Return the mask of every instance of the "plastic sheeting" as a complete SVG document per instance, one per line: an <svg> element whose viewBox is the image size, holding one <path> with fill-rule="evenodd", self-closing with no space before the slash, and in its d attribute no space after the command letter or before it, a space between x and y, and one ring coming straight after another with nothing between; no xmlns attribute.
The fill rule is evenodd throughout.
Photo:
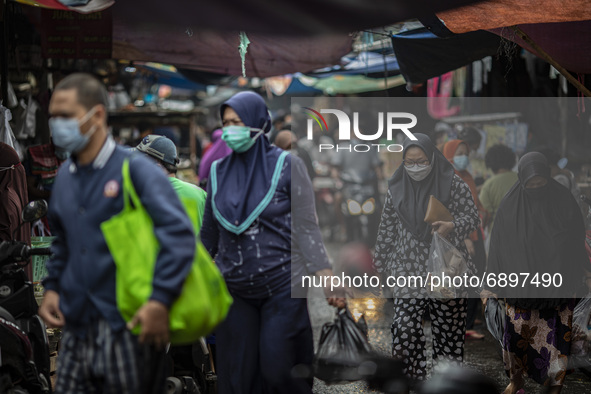
<svg viewBox="0 0 591 394"><path fill-rule="evenodd" d="M495 0L493 1L486 1L460 8L437 13L438 17L443 21L448 29L455 33L462 33L479 30L490 29L515 25L580 21L591 20L591 8L588 0L569 0L565 1L547 0Z"/></svg>
<svg viewBox="0 0 591 394"><path fill-rule="evenodd" d="M407 82L421 83L466 65L472 62L497 53L501 40L497 35L484 31L453 35L443 38L438 37L426 28L422 28L397 34L392 37L392 43L401 72Z"/></svg>
<svg viewBox="0 0 591 394"><path fill-rule="evenodd" d="M238 48L240 41L238 32L210 32L180 28L176 30L165 29L160 26L145 28L125 24L114 16L113 25L113 58L143 61L152 61L173 64L179 67L229 75L242 75L242 63ZM246 77L267 77L299 72L303 72L338 63L343 56L351 51L352 39L349 35L329 35L311 39L307 37L275 36L260 34L252 34L247 32L250 42L245 58Z"/></svg>

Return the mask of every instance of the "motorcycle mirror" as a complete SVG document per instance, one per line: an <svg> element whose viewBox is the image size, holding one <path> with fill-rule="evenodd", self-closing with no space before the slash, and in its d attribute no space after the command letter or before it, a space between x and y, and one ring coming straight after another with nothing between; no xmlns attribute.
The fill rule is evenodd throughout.
<svg viewBox="0 0 591 394"><path fill-rule="evenodd" d="M48 206L46 200L35 200L26 205L21 214L22 221L26 223L30 223L40 219L46 215L48 210Z"/></svg>

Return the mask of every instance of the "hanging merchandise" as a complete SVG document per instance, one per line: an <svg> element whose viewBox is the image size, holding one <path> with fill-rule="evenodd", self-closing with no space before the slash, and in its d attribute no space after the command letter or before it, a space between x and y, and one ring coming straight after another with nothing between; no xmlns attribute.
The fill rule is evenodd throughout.
<svg viewBox="0 0 591 394"><path fill-rule="evenodd" d="M488 56L482 59L483 69L483 80L484 84L488 84L488 74L491 72L492 68L492 56Z"/></svg>
<svg viewBox="0 0 591 394"><path fill-rule="evenodd" d="M427 93L428 97L427 101L427 105L430 116L436 119L440 119L451 116L457 115L461 109L459 106L454 106L450 107L451 96L453 92L453 72L449 72L439 77L433 78L428 81L427 88Z"/></svg>
<svg viewBox="0 0 591 394"><path fill-rule="evenodd" d="M505 144L511 148L516 154L520 155L524 153L527 147L528 137L528 124L524 123L512 123L505 126L506 127Z"/></svg>
<svg viewBox="0 0 591 394"><path fill-rule="evenodd" d="M22 151L20 145L16 139L10 125L10 120L12 120L12 115L11 111L7 108L0 104L0 142L4 143L12 147L18 154L21 161L22 161L23 157Z"/></svg>
<svg viewBox="0 0 591 394"><path fill-rule="evenodd" d="M479 60L472 63L472 74L473 80L472 91L474 94L478 94L482 89L483 84L482 77L482 62Z"/></svg>
<svg viewBox="0 0 591 394"><path fill-rule="evenodd" d="M14 110L15 114L14 120L15 125L14 132L16 138L20 140L35 137L36 129L36 112L40 106L32 99L32 95L30 93L26 103L24 99L20 99L18 107Z"/></svg>
<svg viewBox="0 0 591 394"><path fill-rule="evenodd" d="M12 85L9 80L8 85L8 91L7 102L8 108L13 108L18 105L18 100L16 94Z"/></svg>
<svg viewBox="0 0 591 394"><path fill-rule="evenodd" d="M245 32L241 31L243 32L240 32L240 37L239 52L241 57L242 69L242 75L245 79L246 78L245 65L245 57L247 52L248 46L250 42Z"/></svg>
<svg viewBox="0 0 591 394"><path fill-rule="evenodd" d="M42 185L45 190L50 190L55 180L59 166L64 161L59 159L55 152L55 148L53 144L43 144L45 145L40 145L29 147L28 151L30 160L30 166L31 174L41 178L40 184Z"/></svg>

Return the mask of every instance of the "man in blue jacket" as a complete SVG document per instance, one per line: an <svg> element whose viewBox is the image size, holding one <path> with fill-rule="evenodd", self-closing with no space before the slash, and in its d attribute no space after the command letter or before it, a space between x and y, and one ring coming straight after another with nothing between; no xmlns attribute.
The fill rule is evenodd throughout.
<svg viewBox="0 0 591 394"><path fill-rule="evenodd" d="M61 166L56 179L50 207L49 220L56 239L52 247L55 256L47 263L48 277L44 280L45 296L39 313L50 327L65 327L58 365L57 393L137 393L162 392L165 378L162 366L162 349L169 340L169 308L178 295L192 262L195 248L195 238L191 223L167 178L152 161L143 157L131 158L131 154L116 144L107 129L107 92L99 81L87 74L72 74L57 84L50 103L50 127L54 144L70 152L73 156ZM128 325L120 315L116 300L116 267L101 231L100 224L123 210L122 165L126 158L130 158L130 175L136 191L153 221L155 234L160 244L153 281L153 291L148 302L141 307ZM142 327L138 338L129 331L135 325Z"/></svg>

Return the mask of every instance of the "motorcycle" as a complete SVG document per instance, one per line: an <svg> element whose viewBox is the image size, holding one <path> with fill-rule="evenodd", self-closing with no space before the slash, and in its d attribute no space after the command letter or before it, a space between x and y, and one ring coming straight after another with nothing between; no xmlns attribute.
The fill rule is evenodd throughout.
<svg viewBox="0 0 591 394"><path fill-rule="evenodd" d="M190 345L169 347L167 356L171 372L167 379L166 386L166 394L212 394L217 393L217 377L213 361L212 346L206 342L205 338L201 338L195 343Z"/></svg>
<svg viewBox="0 0 591 394"><path fill-rule="evenodd" d="M313 186L315 197L315 203L319 226L321 229L324 240L334 241L338 231L338 224L335 215L335 197L336 185L330 174L330 167L327 163L313 162L316 174L313 180Z"/></svg>
<svg viewBox="0 0 591 394"><path fill-rule="evenodd" d="M0 245L0 393L29 394L42 394L51 393L49 343L44 322L37 314L38 306L35 298L34 287L28 278L23 268L29 263L31 255L51 255L50 248L32 248L23 242L15 241L2 241ZM35 221L43 217L47 212L47 204L43 199L29 203L21 213L21 226Z"/></svg>
<svg viewBox="0 0 591 394"><path fill-rule="evenodd" d="M375 243L379 221L378 196L376 184L376 180L372 178L365 180L354 179L343 174L341 178L343 182L342 193L343 199L341 207L344 218L347 237L347 242L361 242L366 244L371 248Z"/></svg>

